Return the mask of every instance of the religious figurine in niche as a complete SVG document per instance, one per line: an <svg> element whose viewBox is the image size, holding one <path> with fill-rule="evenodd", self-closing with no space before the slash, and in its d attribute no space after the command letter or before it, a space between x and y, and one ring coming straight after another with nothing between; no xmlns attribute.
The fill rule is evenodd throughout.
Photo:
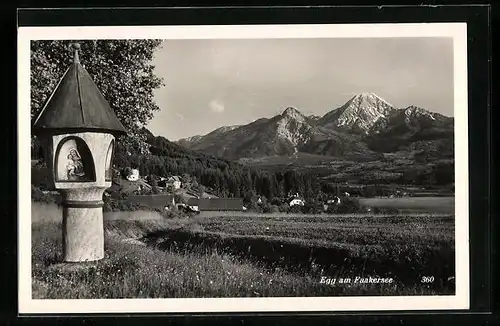
<svg viewBox="0 0 500 326"><path fill-rule="evenodd" d="M84 177L85 175L84 168L81 157L76 148L71 148L67 157L68 158L68 162L66 166L68 179L71 180L78 180Z"/></svg>

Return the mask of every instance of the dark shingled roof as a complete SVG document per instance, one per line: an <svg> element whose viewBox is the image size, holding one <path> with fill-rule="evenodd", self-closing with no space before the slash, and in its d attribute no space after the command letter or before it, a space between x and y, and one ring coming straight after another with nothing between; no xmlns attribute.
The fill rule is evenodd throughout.
<svg viewBox="0 0 500 326"><path fill-rule="evenodd" d="M108 132L117 135L125 134L126 130L117 117L85 68L79 63L77 50L75 53L75 59L73 63L67 70L49 99L37 118L33 126L33 132L36 134L51 130L65 131L69 130L73 132L82 129L89 131Z"/></svg>
<svg viewBox="0 0 500 326"><path fill-rule="evenodd" d="M166 205L170 205L173 201L175 204L174 196L172 195L132 195L130 196L129 196L128 200L132 202L139 203L149 206L150 208L154 208L163 209Z"/></svg>
<svg viewBox="0 0 500 326"><path fill-rule="evenodd" d="M243 203L242 199L238 198L203 198L199 200L199 210L202 211L243 211Z"/></svg>
<svg viewBox="0 0 500 326"><path fill-rule="evenodd" d="M199 199L197 198L189 198L187 202L187 205L190 206L198 206L199 204Z"/></svg>

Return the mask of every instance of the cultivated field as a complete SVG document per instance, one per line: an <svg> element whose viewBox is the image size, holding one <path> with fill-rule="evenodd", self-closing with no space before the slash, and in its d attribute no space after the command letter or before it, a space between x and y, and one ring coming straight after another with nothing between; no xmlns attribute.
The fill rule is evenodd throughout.
<svg viewBox="0 0 500 326"><path fill-rule="evenodd" d="M345 215L247 215L243 214L200 216L188 219L165 219L159 214L140 212L115 212L105 214L106 258L98 262L82 264L79 268L69 265L56 263L61 259L61 238L60 211L53 205L33 204L32 214L33 268L33 297L38 298L211 297L368 295L454 294L454 218L453 214ZM379 284L367 284L353 283L356 278L393 278L393 283ZM351 283L330 285L322 283L321 278L351 279ZM421 283L423 276L434 278L431 283Z"/></svg>

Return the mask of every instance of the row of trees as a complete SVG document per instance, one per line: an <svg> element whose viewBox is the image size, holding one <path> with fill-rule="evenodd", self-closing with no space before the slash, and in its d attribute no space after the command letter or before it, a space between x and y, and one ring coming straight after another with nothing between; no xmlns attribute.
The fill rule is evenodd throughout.
<svg viewBox="0 0 500 326"><path fill-rule="evenodd" d="M93 78L94 81L128 132L127 136L123 136L119 141L127 150L147 154L148 148L144 135L140 132L142 127L147 124L159 108L154 100L154 91L164 85L163 80L154 74L152 59L155 52L162 44L162 40L79 40L80 48L79 54L81 63ZM31 118L35 118L41 110L54 89L73 59L71 44L75 41L53 40L38 40L31 42ZM35 145L36 141L34 139L31 144Z"/></svg>

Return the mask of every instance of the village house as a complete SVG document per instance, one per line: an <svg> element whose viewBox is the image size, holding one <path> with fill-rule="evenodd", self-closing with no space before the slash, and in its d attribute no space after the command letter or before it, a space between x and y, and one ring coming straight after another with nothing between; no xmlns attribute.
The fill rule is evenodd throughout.
<svg viewBox="0 0 500 326"><path fill-rule="evenodd" d="M390 195L389 194L389 198L398 198L407 197L409 196L407 192L403 192L398 190L399 191L395 191L395 193Z"/></svg>
<svg viewBox="0 0 500 326"><path fill-rule="evenodd" d="M115 179L112 184L108 191L110 192L117 192L124 193L129 195L134 194L138 195L149 194L152 192L152 188L147 182L140 178L135 181L126 181L126 179L120 179Z"/></svg>
<svg viewBox="0 0 500 326"><path fill-rule="evenodd" d="M339 205L341 203L341 199L337 196L334 196L334 197L328 200L327 199L327 204L330 205Z"/></svg>
<svg viewBox="0 0 500 326"><path fill-rule="evenodd" d="M326 202L327 203L323 205L325 211L329 209L330 207L337 206L341 204L341 198L337 196L335 196L332 198L327 200ZM346 197L348 197L347 195Z"/></svg>
<svg viewBox="0 0 500 326"><path fill-rule="evenodd" d="M126 176L127 180L132 181L137 181L139 178L139 170L137 169L131 169L129 174Z"/></svg>
<svg viewBox="0 0 500 326"><path fill-rule="evenodd" d="M152 192L152 187L146 182L142 180L137 180L135 184L134 185L135 189L132 192L132 193L140 195L144 194L148 194ZM132 187L131 185L129 189L132 189L133 185Z"/></svg>
<svg viewBox="0 0 500 326"><path fill-rule="evenodd" d="M189 198L186 205L185 206L190 210L194 212L199 212L199 199L197 198Z"/></svg>
<svg viewBox="0 0 500 326"><path fill-rule="evenodd" d="M165 178L161 178L159 182L158 181L158 186L168 188L172 190L176 190L181 188L182 183L181 182L180 177L176 176L170 176L172 177Z"/></svg>
<svg viewBox="0 0 500 326"><path fill-rule="evenodd" d="M294 194L296 195L290 197L287 201L290 207L297 206L303 206L305 205L305 201L300 197L298 193Z"/></svg>
<svg viewBox="0 0 500 326"><path fill-rule="evenodd" d="M294 198L289 201L289 205L290 207L297 206L304 206L305 204L304 200L303 200L299 198Z"/></svg>

